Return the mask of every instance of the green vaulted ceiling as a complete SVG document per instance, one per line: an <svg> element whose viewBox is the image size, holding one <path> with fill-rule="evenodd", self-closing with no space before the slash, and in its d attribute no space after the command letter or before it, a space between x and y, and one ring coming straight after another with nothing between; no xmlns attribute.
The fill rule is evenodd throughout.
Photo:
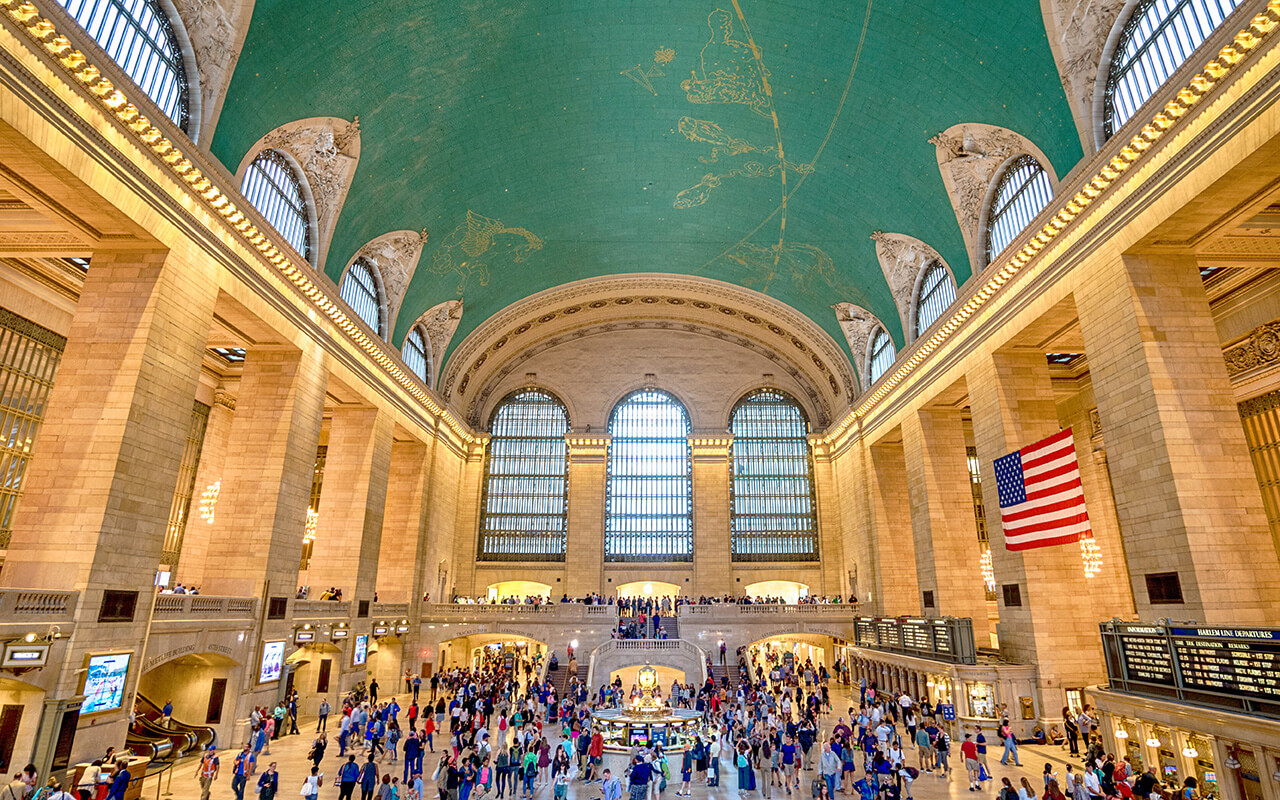
<svg viewBox="0 0 1280 800"><path fill-rule="evenodd" d="M881 317L901 344L899 317L868 237L875 230L909 234L936 248L964 282L971 270L929 137L963 121L1003 126L1028 137L1064 175L1083 155L1044 31L1040 3L1033 0L515 0L259 0L213 141L213 152L231 171L264 133L296 119L325 116L361 120L361 160L327 254L327 271L335 280L361 245L390 230L426 229L430 235L391 340L398 345L414 320L431 305L462 296L466 309L454 345L493 313L531 293L577 279L628 272L688 273L728 281L767 293L808 315L844 345L831 305L844 300L865 306Z"/></svg>

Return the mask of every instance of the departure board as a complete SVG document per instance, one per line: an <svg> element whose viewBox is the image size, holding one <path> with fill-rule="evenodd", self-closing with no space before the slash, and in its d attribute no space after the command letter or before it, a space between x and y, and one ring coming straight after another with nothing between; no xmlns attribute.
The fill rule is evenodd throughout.
<svg viewBox="0 0 1280 800"><path fill-rule="evenodd" d="M890 651L937 660L969 664L976 663L976 653L973 640L972 621L966 618L874 618L862 617L855 622L854 644L859 647Z"/></svg>
<svg viewBox="0 0 1280 800"><path fill-rule="evenodd" d="M1192 703L1280 717L1280 629L1224 626L1156 625L1111 622L1102 624L1101 629L1110 682L1113 687L1132 693L1163 697L1175 696Z"/></svg>

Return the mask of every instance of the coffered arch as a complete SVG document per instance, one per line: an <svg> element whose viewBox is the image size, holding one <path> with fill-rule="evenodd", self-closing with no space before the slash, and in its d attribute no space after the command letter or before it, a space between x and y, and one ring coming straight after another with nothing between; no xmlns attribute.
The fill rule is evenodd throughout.
<svg viewBox="0 0 1280 800"><path fill-rule="evenodd" d="M580 281L543 292L503 310L466 337L449 358L439 382L444 397L475 423L484 419L499 390L524 377L521 368L544 352L570 341L582 341L623 331L667 331L674 335L665 339L646 337L646 347L693 347L697 337L743 354L742 369L759 368L758 381L771 374L799 396L816 423L823 424L854 395L856 385L847 359L827 333L793 309L762 294L709 279L656 273ZM616 359L636 357L620 339Z"/></svg>

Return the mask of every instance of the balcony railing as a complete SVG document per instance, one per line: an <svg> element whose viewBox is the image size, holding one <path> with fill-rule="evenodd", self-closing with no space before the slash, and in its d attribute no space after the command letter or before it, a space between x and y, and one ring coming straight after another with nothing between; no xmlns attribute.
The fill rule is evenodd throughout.
<svg viewBox="0 0 1280 800"><path fill-rule="evenodd" d="M826 619L835 618L855 618L858 613L858 605L853 603L845 604L739 604L725 603L723 604L691 605L680 606L678 614L682 617L712 617L718 619L724 619L765 616L771 618L793 615L806 618L818 617Z"/></svg>
<svg viewBox="0 0 1280 800"><path fill-rule="evenodd" d="M0 591L0 623L45 622L71 622L74 616L78 592L12 589Z"/></svg>
<svg viewBox="0 0 1280 800"><path fill-rule="evenodd" d="M295 619L348 619L351 615L352 601L307 600L297 600L294 604L293 615Z"/></svg>
<svg viewBox="0 0 1280 800"><path fill-rule="evenodd" d="M372 606L372 615L376 618L406 618L409 613L409 603L374 603Z"/></svg>
<svg viewBox="0 0 1280 800"><path fill-rule="evenodd" d="M154 620L221 619L250 620L255 618L257 599L251 597L162 594L155 597Z"/></svg>

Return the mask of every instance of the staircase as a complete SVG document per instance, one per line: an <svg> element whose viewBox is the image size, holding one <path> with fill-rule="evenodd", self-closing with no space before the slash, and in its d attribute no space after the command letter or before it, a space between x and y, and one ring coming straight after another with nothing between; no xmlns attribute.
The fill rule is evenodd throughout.
<svg viewBox="0 0 1280 800"><path fill-rule="evenodd" d="M665 632L668 639L679 639L679 625L678 616L673 614L669 616L661 616L661 629ZM620 616L617 621L620 630L631 624L638 623L638 618L634 616ZM652 618L647 618L644 628L644 638L655 638Z"/></svg>
<svg viewBox="0 0 1280 800"><path fill-rule="evenodd" d="M555 688L557 698L564 698L569 681L569 674L566 664L562 663L558 669L554 671L548 670L546 678L546 682Z"/></svg>
<svg viewBox="0 0 1280 800"><path fill-rule="evenodd" d="M723 685L722 678L727 676L730 689L737 687L740 680L740 671L737 663L730 663L725 666L713 661L712 667L710 669L710 675L714 680L717 686Z"/></svg>

